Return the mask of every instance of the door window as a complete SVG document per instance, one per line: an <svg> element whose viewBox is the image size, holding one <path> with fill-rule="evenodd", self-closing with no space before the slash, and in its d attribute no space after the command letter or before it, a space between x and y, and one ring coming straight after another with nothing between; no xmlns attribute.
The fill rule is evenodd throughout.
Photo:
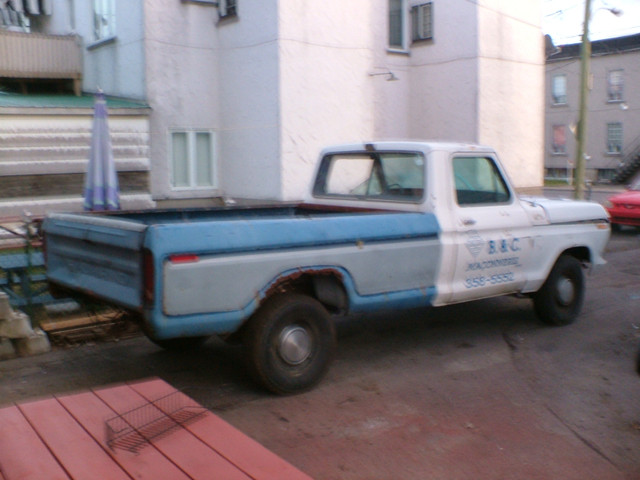
<svg viewBox="0 0 640 480"><path fill-rule="evenodd" d="M457 203L461 206L484 204L508 203L512 198L503 178L493 160L486 157L455 157L453 163Z"/></svg>

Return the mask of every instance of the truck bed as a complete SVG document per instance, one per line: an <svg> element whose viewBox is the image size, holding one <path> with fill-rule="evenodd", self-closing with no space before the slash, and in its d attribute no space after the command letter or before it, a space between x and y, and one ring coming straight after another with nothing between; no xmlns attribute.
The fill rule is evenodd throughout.
<svg viewBox="0 0 640 480"><path fill-rule="evenodd" d="M438 234L437 222L432 215L371 210L284 204L255 207L231 207L204 209L119 212L104 214L51 214L44 223L47 258L47 273L49 281L54 285L140 312L144 309L145 263L153 262L156 274L155 282L169 281L161 274L165 261L183 255L195 255L208 258L248 253L261 253L295 251L297 256L304 255L301 251L322 248L433 238ZM171 296L171 292L164 292L170 304L158 307L171 311L171 298L190 298L186 294Z"/></svg>
<svg viewBox="0 0 640 480"><path fill-rule="evenodd" d="M253 206L235 206L204 208L151 210L133 211L115 211L95 213L84 213L68 214L75 217L82 216L89 216L99 218L111 218L146 225L193 223L228 220L233 221L248 221L260 219L279 219L312 218L323 217L328 215L361 214L373 214L388 213L388 211L360 208L352 208L321 206L310 204L288 203L278 203Z"/></svg>

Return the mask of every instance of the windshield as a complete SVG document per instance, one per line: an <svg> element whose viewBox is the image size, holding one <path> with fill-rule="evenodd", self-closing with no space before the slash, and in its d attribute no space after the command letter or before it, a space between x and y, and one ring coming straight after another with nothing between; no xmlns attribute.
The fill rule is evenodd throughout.
<svg viewBox="0 0 640 480"><path fill-rule="evenodd" d="M314 190L314 196L329 196L348 197L367 200L391 200L417 202L423 197L425 176L424 171L425 162L422 154L401 152L371 152L359 153L336 154L328 156L323 159Z"/></svg>

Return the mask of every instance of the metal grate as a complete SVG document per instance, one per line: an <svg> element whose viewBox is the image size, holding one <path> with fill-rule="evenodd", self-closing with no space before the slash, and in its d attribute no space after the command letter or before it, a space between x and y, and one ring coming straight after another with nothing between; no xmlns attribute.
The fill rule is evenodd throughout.
<svg viewBox="0 0 640 480"><path fill-rule="evenodd" d="M149 444L153 440L167 435L184 425L194 422L203 417L208 410L183 393L178 391L145 403L138 407L108 419L105 421L108 447L113 450L117 448L136 453Z"/></svg>

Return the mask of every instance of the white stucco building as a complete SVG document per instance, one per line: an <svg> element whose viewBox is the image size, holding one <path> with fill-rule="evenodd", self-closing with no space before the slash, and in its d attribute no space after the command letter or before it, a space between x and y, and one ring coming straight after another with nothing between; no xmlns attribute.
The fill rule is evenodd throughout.
<svg viewBox="0 0 640 480"><path fill-rule="evenodd" d="M305 196L320 149L330 143L379 139L437 139L475 142L492 145L499 151L513 181L521 188L543 185L544 93L544 44L540 26L540 1L469 0L304 0L221 0L222 6L207 0L54 0L54 15L38 20L49 33L77 32L84 39L83 91L95 91L98 86L109 95L144 101L150 108L150 192L158 205L205 204L212 196L292 200Z"/></svg>

